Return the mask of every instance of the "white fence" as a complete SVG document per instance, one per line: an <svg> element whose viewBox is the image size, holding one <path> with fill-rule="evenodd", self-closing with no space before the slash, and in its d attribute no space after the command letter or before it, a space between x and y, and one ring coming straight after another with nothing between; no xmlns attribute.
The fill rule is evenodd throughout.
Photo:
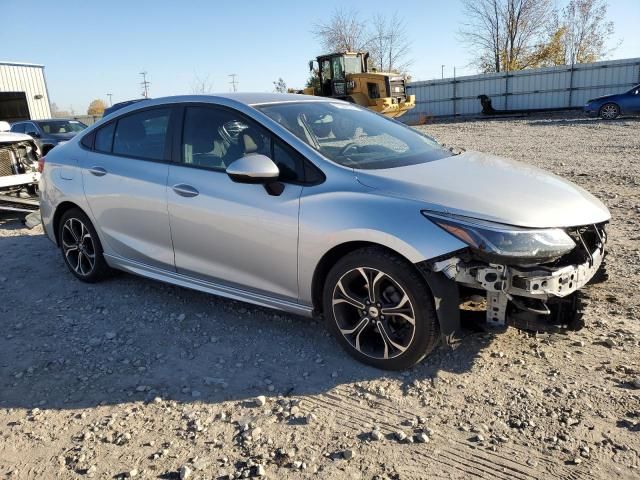
<svg viewBox="0 0 640 480"><path fill-rule="evenodd" d="M493 108L497 110L513 110L581 108L588 99L604 95L623 92L640 83L640 58L627 59L533 69L511 72L467 76L437 80L412 82L407 85L407 93L416 95L416 107L401 118L409 123L425 116L443 116L476 115L483 111L478 95L487 95L492 101Z"/></svg>

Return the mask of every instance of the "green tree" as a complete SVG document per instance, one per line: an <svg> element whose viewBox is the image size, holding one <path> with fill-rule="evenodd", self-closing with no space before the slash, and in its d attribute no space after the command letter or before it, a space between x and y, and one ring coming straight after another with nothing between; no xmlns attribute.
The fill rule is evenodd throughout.
<svg viewBox="0 0 640 480"><path fill-rule="evenodd" d="M321 93L321 89L320 80L318 73L318 71L314 69L310 73L305 85L306 88L313 88L315 94L318 95Z"/></svg>

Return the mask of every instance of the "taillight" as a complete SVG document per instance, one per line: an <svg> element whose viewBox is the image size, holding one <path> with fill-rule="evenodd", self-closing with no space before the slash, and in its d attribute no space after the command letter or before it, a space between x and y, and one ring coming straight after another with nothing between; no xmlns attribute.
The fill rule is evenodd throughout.
<svg viewBox="0 0 640 480"><path fill-rule="evenodd" d="M46 159L43 155L38 161L38 165L37 170L39 173L42 173L44 169Z"/></svg>

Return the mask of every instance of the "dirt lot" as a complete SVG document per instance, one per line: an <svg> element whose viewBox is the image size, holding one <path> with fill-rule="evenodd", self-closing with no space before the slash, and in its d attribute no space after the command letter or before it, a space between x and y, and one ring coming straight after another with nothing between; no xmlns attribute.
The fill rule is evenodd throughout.
<svg viewBox="0 0 640 480"><path fill-rule="evenodd" d="M413 370L393 375L360 365L344 354L319 323L123 274L101 284L89 286L76 281L66 269L59 253L38 229L24 230L17 216L0 215L0 475L9 478L239 478L263 474L270 479L352 479L478 478L531 480L541 478L640 478L640 221L640 121L634 120L603 121L555 117L443 123L423 128L444 143L507 156L546 168L585 187L605 202L614 216L609 231L609 282L587 288L586 330L566 335L527 336L512 329L504 333L470 332L454 352L442 348Z"/></svg>

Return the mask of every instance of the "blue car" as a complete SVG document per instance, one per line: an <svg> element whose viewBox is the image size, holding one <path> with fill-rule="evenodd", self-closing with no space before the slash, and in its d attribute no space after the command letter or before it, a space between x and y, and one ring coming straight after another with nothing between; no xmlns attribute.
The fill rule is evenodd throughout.
<svg viewBox="0 0 640 480"><path fill-rule="evenodd" d="M636 85L631 89L624 93L604 96L588 100L584 107L584 111L590 116L599 116L604 119L613 119L622 114L640 114L640 85Z"/></svg>

